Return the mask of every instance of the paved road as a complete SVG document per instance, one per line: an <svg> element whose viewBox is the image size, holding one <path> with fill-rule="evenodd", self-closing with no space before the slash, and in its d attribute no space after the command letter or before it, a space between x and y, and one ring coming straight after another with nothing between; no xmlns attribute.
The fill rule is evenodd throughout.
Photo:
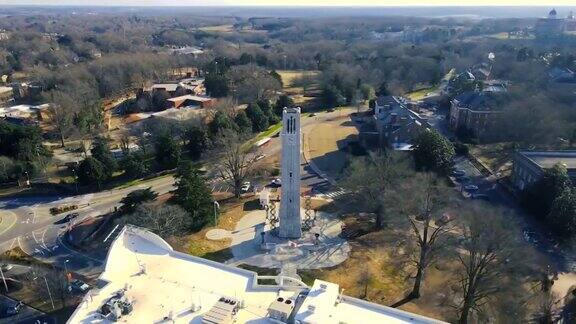
<svg viewBox="0 0 576 324"><path fill-rule="evenodd" d="M135 186L121 189L114 189L96 193L68 197L56 196L26 197L0 200L0 214L4 218L0 227L0 253L18 246L25 252L44 261L53 263L61 267L67 266L70 270L89 276L97 275L102 269L102 261L74 251L62 244L61 239L62 234L74 223L79 222L87 218L107 213L119 205L119 201L130 192L137 189L151 187L155 191L161 194L174 189L174 178L167 176L142 182ZM81 215L71 222L64 222L63 219L68 212L53 217L49 212L49 208L65 204L76 204L81 207L76 211Z"/></svg>
<svg viewBox="0 0 576 324"><path fill-rule="evenodd" d="M119 201L133 190L150 187L161 195L174 189L174 178L170 176L165 176L141 182L134 186L120 189L113 189L95 193L71 196L43 196L0 199L0 215L2 219L0 226L0 253L18 246L25 252L44 261L53 263L63 268L66 267L70 270L88 276L96 276L103 270L103 263L100 259L72 250L63 243L61 238L70 226L87 218L107 213L113 210L115 206L119 206ZM330 194L334 191L328 182L315 174L308 165L302 164L302 176L303 184L314 188L314 193L321 193ZM81 215L71 222L63 222L66 212L56 216L50 215L49 208L66 204L75 204L82 207L75 211ZM337 116L338 112L332 113L320 113L314 117L304 117L301 124L303 132L309 130L312 125ZM281 148L279 137L273 137L269 143L259 149L256 154L264 154L268 156L279 154ZM211 180L210 185L212 191L231 191L229 185L220 180Z"/></svg>

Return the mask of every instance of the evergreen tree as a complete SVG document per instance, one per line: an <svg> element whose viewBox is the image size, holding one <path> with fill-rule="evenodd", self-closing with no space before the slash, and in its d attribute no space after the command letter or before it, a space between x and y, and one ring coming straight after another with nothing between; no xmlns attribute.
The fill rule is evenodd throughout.
<svg viewBox="0 0 576 324"><path fill-rule="evenodd" d="M198 229L211 221L214 216L214 208L212 196L210 191L206 185L205 181L201 176L199 171L190 162L180 165L176 175L176 190L174 196L175 201L184 209L189 213L190 217L189 221L187 222L190 229Z"/></svg>
<svg viewBox="0 0 576 324"><path fill-rule="evenodd" d="M208 128L210 132L211 136L215 136L224 131L225 130L229 130L234 129L234 124L233 122L227 115L220 111L217 111L214 116L214 117L210 123L208 124Z"/></svg>
<svg viewBox="0 0 576 324"><path fill-rule="evenodd" d="M294 102L290 96L286 95L281 95L276 102L274 108L274 112L277 116L281 118L282 117L283 109L286 107L294 107Z"/></svg>
<svg viewBox="0 0 576 324"><path fill-rule="evenodd" d="M258 105L261 109L268 119L268 122L270 125L278 123L280 121L280 117L279 117L274 113L272 105L270 101L271 100L264 99L263 100L259 100L257 103Z"/></svg>
<svg viewBox="0 0 576 324"><path fill-rule="evenodd" d="M449 172L452 165L452 160L455 154L454 146L450 141L435 130L421 132L415 140L413 145L414 149L413 151L416 167L421 170L430 171L434 171L441 174L445 174Z"/></svg>
<svg viewBox="0 0 576 324"><path fill-rule="evenodd" d="M238 127L239 131L242 133L248 134L252 132L252 123L250 119L248 118L246 113L242 110L237 113L235 117L234 121Z"/></svg>
<svg viewBox="0 0 576 324"><path fill-rule="evenodd" d="M78 180L81 184L86 185L92 185L96 184L99 189L100 189L102 183L103 183L109 179L109 175L104 164L92 157L88 157L79 164L77 175Z"/></svg>
<svg viewBox="0 0 576 324"><path fill-rule="evenodd" d="M246 115L250 120L252 124L252 128L253 132L259 132L263 131L267 129L269 125L267 116L263 113L257 103L252 103L248 105L246 111Z"/></svg>
<svg viewBox="0 0 576 324"><path fill-rule="evenodd" d="M196 160L200 159L201 155L205 152L208 146L208 135L205 128L199 125L195 125L186 130L185 134L186 142L186 146L189 155L192 160Z"/></svg>
<svg viewBox="0 0 576 324"><path fill-rule="evenodd" d="M138 178L143 176L147 174L150 170L150 163L146 159L144 155L139 153L133 153L127 155L120 163L121 168L124 170L124 174L132 178Z"/></svg>
<svg viewBox="0 0 576 324"><path fill-rule="evenodd" d="M100 162L105 166L105 171L107 172L108 178L112 176L117 167L117 162L112 154L112 153L108 146L108 141L106 138L98 136L100 137L96 137L92 144L92 148L91 151L92 157Z"/></svg>
<svg viewBox="0 0 576 324"><path fill-rule="evenodd" d="M275 71L277 70L272 70L269 74L278 81L281 87L283 86L283 82L282 78L280 74Z"/></svg>
<svg viewBox="0 0 576 324"><path fill-rule="evenodd" d="M121 199L120 203L122 203L122 208L121 206L122 211L126 212L130 212L135 210L137 206L150 201L154 200L158 197L158 193L152 191L151 187L144 189L140 189L130 192L128 195Z"/></svg>
<svg viewBox="0 0 576 324"><path fill-rule="evenodd" d="M181 156L181 148L179 143L167 132L163 132L155 138L155 156L157 164L163 169L173 169L179 164Z"/></svg>

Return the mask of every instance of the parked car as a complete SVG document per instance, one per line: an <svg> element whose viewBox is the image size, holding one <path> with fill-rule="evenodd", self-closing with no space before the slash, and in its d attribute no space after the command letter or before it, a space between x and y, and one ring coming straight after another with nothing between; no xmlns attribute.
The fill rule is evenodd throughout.
<svg viewBox="0 0 576 324"><path fill-rule="evenodd" d="M453 176L457 178L462 177L466 175L466 172L462 170L454 170L452 173Z"/></svg>
<svg viewBox="0 0 576 324"><path fill-rule="evenodd" d="M471 192L476 191L480 188L478 186L471 184L470 185L466 185L464 188L465 190Z"/></svg>
<svg viewBox="0 0 576 324"><path fill-rule="evenodd" d="M488 194L483 194L479 193L481 194L472 194L471 197L472 199L476 199L481 200L490 201L490 196L486 195Z"/></svg>
<svg viewBox="0 0 576 324"><path fill-rule="evenodd" d="M6 271L12 270L13 266L12 264L5 263L0 266L1 270L5 272Z"/></svg>
<svg viewBox="0 0 576 324"><path fill-rule="evenodd" d="M280 178L276 178L272 180L271 183L272 185L277 186L281 186L281 180Z"/></svg>
<svg viewBox="0 0 576 324"><path fill-rule="evenodd" d="M535 245L539 245L537 244L539 243L536 237L536 232L530 229L526 228L524 229L523 230L523 237L526 242L531 243Z"/></svg>
<svg viewBox="0 0 576 324"><path fill-rule="evenodd" d="M4 313L6 316L10 316L17 315L20 311L23 306L23 303L21 302L13 302L4 306L5 308L5 313Z"/></svg>
<svg viewBox="0 0 576 324"><path fill-rule="evenodd" d="M77 279L75 279L71 281L70 286L72 289L81 292L85 292L89 290L90 288L90 286L86 283L81 280Z"/></svg>
<svg viewBox="0 0 576 324"><path fill-rule="evenodd" d="M266 155L262 154L260 154L256 156L254 160L254 161L258 161L266 157Z"/></svg>
<svg viewBox="0 0 576 324"><path fill-rule="evenodd" d="M251 183L249 182L244 182L242 185L241 190L242 192L246 192L249 191L250 187L251 187Z"/></svg>

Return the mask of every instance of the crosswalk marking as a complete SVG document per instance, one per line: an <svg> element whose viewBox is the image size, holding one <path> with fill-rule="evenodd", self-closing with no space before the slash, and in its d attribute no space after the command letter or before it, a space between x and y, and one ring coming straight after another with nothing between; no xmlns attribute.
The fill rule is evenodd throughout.
<svg viewBox="0 0 576 324"><path fill-rule="evenodd" d="M329 198L333 199L343 195L347 193L347 191L343 189L341 189L339 190L330 192L323 194L323 196Z"/></svg>

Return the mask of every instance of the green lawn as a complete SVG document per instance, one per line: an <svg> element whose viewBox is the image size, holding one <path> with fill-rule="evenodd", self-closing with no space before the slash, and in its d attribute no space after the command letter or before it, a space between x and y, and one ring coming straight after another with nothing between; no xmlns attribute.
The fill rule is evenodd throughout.
<svg viewBox="0 0 576 324"><path fill-rule="evenodd" d="M410 100L417 101L423 99L428 93L433 92L438 90L438 86L435 86L433 87L421 89L407 94L406 95Z"/></svg>

